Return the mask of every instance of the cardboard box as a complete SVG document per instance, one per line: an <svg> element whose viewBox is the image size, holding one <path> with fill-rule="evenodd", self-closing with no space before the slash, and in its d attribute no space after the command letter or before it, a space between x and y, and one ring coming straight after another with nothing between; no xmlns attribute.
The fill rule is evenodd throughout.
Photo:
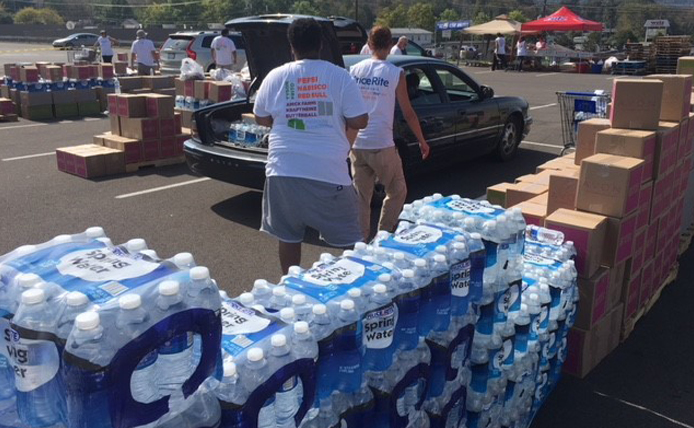
<svg viewBox="0 0 694 428"><path fill-rule="evenodd" d="M116 76L115 75L114 68L113 64L107 63L100 63L98 66L98 76L103 79L111 79Z"/></svg>
<svg viewBox="0 0 694 428"><path fill-rule="evenodd" d="M102 111L101 107L101 103L97 100L91 101L83 101L77 103L80 116L96 116L101 115Z"/></svg>
<svg viewBox="0 0 694 428"><path fill-rule="evenodd" d="M0 98L0 115L6 115L15 114L16 112L16 108L13 102L8 98Z"/></svg>
<svg viewBox="0 0 694 428"><path fill-rule="evenodd" d="M71 73L69 76L69 78L77 80L89 80L92 76L92 69L90 65L76 65L71 68Z"/></svg>
<svg viewBox="0 0 694 428"><path fill-rule="evenodd" d="M44 78L53 82L57 82L63 80L63 68L59 66L56 66L50 65L45 67L45 72L47 76Z"/></svg>
<svg viewBox="0 0 694 428"><path fill-rule="evenodd" d="M0 97L11 99L10 91L10 87L7 85L0 85Z"/></svg>
<svg viewBox="0 0 694 428"><path fill-rule="evenodd" d="M657 242L658 222L656 221L648 226L646 234L646 241L644 247L644 263L654 258L656 254L655 250Z"/></svg>
<svg viewBox="0 0 694 428"><path fill-rule="evenodd" d="M110 116L109 114L110 126L110 131L112 135L122 136L121 131L120 117L116 115L112 114Z"/></svg>
<svg viewBox="0 0 694 428"><path fill-rule="evenodd" d="M33 120L47 120L53 118L53 104L46 104L44 105L21 105L21 116L26 119Z"/></svg>
<svg viewBox="0 0 694 428"><path fill-rule="evenodd" d="M169 118L160 118L159 121L160 137L164 138L165 137L172 137L176 135L181 133L180 128L177 128L177 123L175 117Z"/></svg>
<svg viewBox="0 0 694 428"><path fill-rule="evenodd" d="M145 140L141 142L143 157L143 161L150 161L160 159L160 138Z"/></svg>
<svg viewBox="0 0 694 428"><path fill-rule="evenodd" d="M146 108L148 117L173 118L174 114L175 100L173 97L157 94L146 94Z"/></svg>
<svg viewBox="0 0 694 428"><path fill-rule="evenodd" d="M588 330L605 316L611 308L609 307L610 269L605 267L600 267L589 279L579 278L578 283L580 300L577 317L575 323L575 327Z"/></svg>
<svg viewBox="0 0 694 428"><path fill-rule="evenodd" d="M539 195L547 192L548 186L539 184L529 183L518 183L508 187L506 191L507 197L507 203L509 206L513 206Z"/></svg>
<svg viewBox="0 0 694 428"><path fill-rule="evenodd" d="M620 303L622 296L622 290L624 283L628 278L626 271L629 266L628 261L625 261L610 269L610 284L607 290L607 307L609 311Z"/></svg>
<svg viewBox="0 0 694 428"><path fill-rule="evenodd" d="M108 95L113 94L115 95L115 88L99 87L95 87L94 89L99 102L101 111L110 111L108 100ZM117 100L116 102L116 110L117 112Z"/></svg>
<svg viewBox="0 0 694 428"><path fill-rule="evenodd" d="M654 182L650 181L642 184L640 192L638 214L636 228L638 230L647 226L650 220L651 204L653 189L653 183Z"/></svg>
<svg viewBox="0 0 694 428"><path fill-rule="evenodd" d="M504 208L508 208L506 200L506 191L508 187L514 185L510 183L500 183L495 185L487 187L486 196L487 200L492 204L501 206Z"/></svg>
<svg viewBox="0 0 694 428"><path fill-rule="evenodd" d="M142 151L143 149L141 142L137 140L114 135L102 138L104 146L119 150L124 153L124 161L126 164L137 163L144 160Z"/></svg>
<svg viewBox="0 0 694 428"><path fill-rule="evenodd" d="M127 62L128 60L128 53L117 53L116 55L117 60L120 61Z"/></svg>
<svg viewBox="0 0 694 428"><path fill-rule="evenodd" d="M664 85L662 81L656 80L626 79L618 79L613 82L612 101L612 107L610 115L611 127L618 128L652 130L656 130L658 126Z"/></svg>
<svg viewBox="0 0 694 428"><path fill-rule="evenodd" d="M204 99L208 99L209 95L209 88L211 82L207 80L196 80L194 84L194 98L200 99L200 100Z"/></svg>
<svg viewBox="0 0 694 428"><path fill-rule="evenodd" d="M694 57L690 56L686 56L678 58L677 65L676 73L679 75L694 75Z"/></svg>
<svg viewBox="0 0 694 428"><path fill-rule="evenodd" d="M109 132L104 133L96 135L93 136L93 144L102 146L106 146L104 142L104 138L109 138L113 135Z"/></svg>
<svg viewBox="0 0 694 428"><path fill-rule="evenodd" d="M160 156L162 159L171 158L178 156L176 144L177 142L175 135L170 136L162 137L160 144Z"/></svg>
<svg viewBox="0 0 694 428"><path fill-rule="evenodd" d="M533 174L527 174L516 178L515 183L529 183L540 184L548 186L549 184L549 177L552 170L548 170Z"/></svg>
<svg viewBox="0 0 694 428"><path fill-rule="evenodd" d="M66 90L64 91L60 91L50 92L52 99L53 104L76 104L75 93L77 91L71 90Z"/></svg>
<svg viewBox="0 0 694 428"><path fill-rule="evenodd" d="M113 61L112 65L113 63L114 74L118 76L122 76L126 74L127 72L128 63L124 61Z"/></svg>
<svg viewBox="0 0 694 428"><path fill-rule="evenodd" d="M550 176L549 183L547 209L548 215L561 208L574 210L576 206L576 197L579 178L579 171L574 170L568 171L553 171Z"/></svg>
<svg viewBox="0 0 694 428"><path fill-rule="evenodd" d="M596 138L595 149L596 153L612 154L622 156L636 158L644 160L644 164L642 177L643 183L653 178L653 169L656 144L656 133L651 131L632 130L612 128L598 132Z"/></svg>
<svg viewBox="0 0 694 428"><path fill-rule="evenodd" d="M118 95L114 93L112 94L108 94L107 97L108 107L109 113L112 117L118 114Z"/></svg>
<svg viewBox="0 0 694 428"><path fill-rule="evenodd" d="M12 63L4 63L3 66L4 76L7 77L11 77L12 73L12 68L16 67L16 64Z"/></svg>
<svg viewBox="0 0 694 428"><path fill-rule="evenodd" d="M19 80L26 83L34 83L39 81L39 71L37 67L31 66L24 66L19 69Z"/></svg>
<svg viewBox="0 0 694 428"><path fill-rule="evenodd" d="M121 94L117 96L118 111L118 115L125 118L142 118L147 116L146 97L142 95L128 94Z"/></svg>
<svg viewBox="0 0 694 428"><path fill-rule="evenodd" d="M655 79L663 82L663 89L660 114L660 120L680 122L684 118L688 117L691 109L692 75L655 74L655 75L644 76L644 79Z"/></svg>
<svg viewBox="0 0 694 428"><path fill-rule="evenodd" d="M573 241L577 251L576 267L580 275L584 278L590 278L599 268L604 247L607 224L607 218L601 215L563 209L559 209L545 218L545 227L555 230L563 232L565 236L565 241Z"/></svg>
<svg viewBox="0 0 694 428"><path fill-rule="evenodd" d="M670 172L657 180L654 184L651 204L650 219L650 223L654 223L664 213L671 202L672 192L673 194L674 172Z"/></svg>
<svg viewBox="0 0 694 428"><path fill-rule="evenodd" d="M609 119L593 118L578 123L578 127L576 139L576 149L573 163L576 165L580 165L582 160L595 154L595 145L597 133L611 127L611 123Z"/></svg>
<svg viewBox="0 0 694 428"><path fill-rule="evenodd" d="M548 195L547 193L543 193L539 195L527 200L527 202L532 203L538 205L542 205L546 207L548 202Z"/></svg>
<svg viewBox="0 0 694 428"><path fill-rule="evenodd" d="M634 250L633 255L629 263L629 269L626 273L629 278L634 277L642 268L644 264L644 256L646 252L645 248L648 229L647 227L639 230L634 234Z"/></svg>
<svg viewBox="0 0 694 428"><path fill-rule="evenodd" d="M531 225L544 226L545 220L547 216L547 206L533 203L529 201L524 201L514 206L520 208L526 222L526 224Z"/></svg>
<svg viewBox="0 0 694 428"><path fill-rule="evenodd" d="M660 122L657 134L656 146L654 162L654 178L658 178L671 171L675 166L677 162L677 157L680 132L679 123L673 122Z"/></svg>
<svg viewBox="0 0 694 428"><path fill-rule="evenodd" d="M191 128L192 122L193 111L184 109L175 109L174 112L180 114L181 118L181 123L182 127L187 128Z"/></svg>
<svg viewBox="0 0 694 428"><path fill-rule="evenodd" d="M645 263L642 270L642 277L640 293L639 302L640 307L643 307L648 301L653 293L658 288L654 285L655 283L655 260L650 260Z"/></svg>
<svg viewBox="0 0 694 428"><path fill-rule="evenodd" d="M53 113L55 118L64 118L75 117L80 116L78 105L75 101L71 103L61 103L53 105Z"/></svg>
<svg viewBox="0 0 694 428"><path fill-rule="evenodd" d="M159 131L159 121L155 118L133 118L121 117L120 122L122 136L139 140L151 140L160 138Z"/></svg>
<svg viewBox="0 0 694 428"><path fill-rule="evenodd" d="M567 344L568 354L565 362L562 368L564 372L580 378L584 377L594 368L611 352L616 348L619 343L623 311L623 305L620 304L606 315L603 319L589 330L585 330L573 327L570 331L567 338Z"/></svg>
<svg viewBox="0 0 694 428"><path fill-rule="evenodd" d="M179 77L174 80L175 91L176 89L176 95L190 96L193 97L195 96L195 80L181 80Z"/></svg>
<svg viewBox="0 0 694 428"><path fill-rule="evenodd" d="M209 98L212 102L216 103L228 101L232 99L233 85L229 82L223 82L211 81L209 88Z"/></svg>
<svg viewBox="0 0 694 428"><path fill-rule="evenodd" d="M620 263L625 261L632 256L633 248L633 243L636 230L637 217L638 213L636 212L621 219L609 217L607 219L607 224L602 262L603 266L613 267Z"/></svg>
<svg viewBox="0 0 694 428"><path fill-rule="evenodd" d="M176 90L173 88L166 88L162 89L155 89L151 92L159 94L170 96L175 98L177 94L176 95Z"/></svg>
<svg viewBox="0 0 694 428"><path fill-rule="evenodd" d="M173 88L175 76L171 75L157 75L153 76L142 76L142 82L143 88L154 89Z"/></svg>
<svg viewBox="0 0 694 428"><path fill-rule="evenodd" d="M625 321L633 317L640 307L641 302L640 299L641 295L642 277L641 270L635 276L628 281L625 281L623 285L622 296L622 301L624 305L624 319Z"/></svg>
<svg viewBox="0 0 694 428"><path fill-rule="evenodd" d="M179 134L175 136L176 142L175 150L177 156L183 156L183 148L184 142L190 138L190 134L188 134L182 133L184 134Z"/></svg>
<svg viewBox="0 0 694 428"><path fill-rule="evenodd" d="M21 105L24 106L33 106L50 105L53 103L52 92L32 92L20 91Z"/></svg>
<svg viewBox="0 0 694 428"><path fill-rule="evenodd" d="M142 77L138 76L129 76L127 77L122 77L118 78L120 87L122 92L127 92L136 89L142 89Z"/></svg>
<svg viewBox="0 0 694 428"><path fill-rule="evenodd" d="M644 160L607 154L597 154L582 160L580 178L577 192L576 205L577 209L611 217L622 218L632 213L638 208Z"/></svg>
<svg viewBox="0 0 694 428"><path fill-rule="evenodd" d="M56 149L56 155L59 170L86 178L92 178L125 172L124 154L121 151L109 148L91 144L86 145L69 147Z"/></svg>

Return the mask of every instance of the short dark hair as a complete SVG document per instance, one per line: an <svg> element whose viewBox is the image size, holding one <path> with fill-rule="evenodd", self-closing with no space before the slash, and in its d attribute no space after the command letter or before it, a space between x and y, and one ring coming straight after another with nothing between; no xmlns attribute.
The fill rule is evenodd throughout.
<svg viewBox="0 0 694 428"><path fill-rule="evenodd" d="M392 36L391 32L389 28L384 26L375 26L371 31L369 37L368 43L371 48L375 50L381 50L390 48L392 45Z"/></svg>
<svg viewBox="0 0 694 428"><path fill-rule="evenodd" d="M229 34L229 29L225 28L221 30L221 35L224 36L228 36Z"/></svg>
<svg viewBox="0 0 694 428"><path fill-rule="evenodd" d="M289 42L293 49L298 53L303 54L315 52L319 52L321 50L322 42L322 27L314 18L299 18L292 22L287 31Z"/></svg>

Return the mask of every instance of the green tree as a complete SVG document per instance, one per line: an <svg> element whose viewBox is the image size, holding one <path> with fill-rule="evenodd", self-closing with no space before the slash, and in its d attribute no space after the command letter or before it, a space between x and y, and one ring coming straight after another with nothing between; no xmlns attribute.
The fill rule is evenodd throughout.
<svg viewBox="0 0 694 428"><path fill-rule="evenodd" d="M311 1L307 0L299 0L292 5L291 12L296 14L309 15L319 15L319 10Z"/></svg>
<svg viewBox="0 0 694 428"><path fill-rule="evenodd" d="M39 9L28 7L21 10L15 14L14 21L15 24L32 24L55 25L60 25L64 24L64 20L55 10L48 8L41 8Z"/></svg>
<svg viewBox="0 0 694 428"><path fill-rule="evenodd" d="M400 27L407 27L409 20L408 13L408 9L403 3L399 3L395 8L386 7L381 10L376 20L376 24L387 26L391 28Z"/></svg>
<svg viewBox="0 0 694 428"><path fill-rule="evenodd" d="M449 8L447 9L446 9L441 13L439 17L439 21L456 21L460 19L460 15L459 14L456 10Z"/></svg>
<svg viewBox="0 0 694 428"><path fill-rule="evenodd" d="M176 11L170 6L166 4L154 4L137 11L137 18L143 25L151 25L170 24L179 22L176 17Z"/></svg>
<svg viewBox="0 0 694 428"><path fill-rule="evenodd" d="M521 10L515 9L517 10L513 10L510 12L508 14L509 19L522 23L526 22L529 20L528 19Z"/></svg>
<svg viewBox="0 0 694 428"><path fill-rule="evenodd" d="M9 24L13 23L13 17L9 10L6 9L3 3L0 3L0 24Z"/></svg>
<svg viewBox="0 0 694 428"><path fill-rule="evenodd" d="M204 0L202 4L202 20L206 23L224 23L231 19L243 16L245 13L245 4L243 0Z"/></svg>
<svg viewBox="0 0 694 428"><path fill-rule="evenodd" d="M124 20L134 18L133 9L129 7L129 4L127 0L101 0L98 6L93 6L97 18L100 22L120 25Z"/></svg>
<svg viewBox="0 0 694 428"><path fill-rule="evenodd" d="M476 25L482 24L487 22L491 20L490 16L486 13L482 11L479 11L475 16L473 20L473 24Z"/></svg>
<svg viewBox="0 0 694 428"><path fill-rule="evenodd" d="M434 29L436 22L433 6L428 3L417 3L409 8L408 15L409 15L408 24L410 27L430 30Z"/></svg>

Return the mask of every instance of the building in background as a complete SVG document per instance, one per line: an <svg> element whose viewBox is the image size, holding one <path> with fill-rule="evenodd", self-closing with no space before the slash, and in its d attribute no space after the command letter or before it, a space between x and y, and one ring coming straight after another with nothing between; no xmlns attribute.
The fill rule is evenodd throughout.
<svg viewBox="0 0 694 428"><path fill-rule="evenodd" d="M397 38L403 36L423 47L427 47L433 45L433 32L422 29L416 28L391 28L392 37Z"/></svg>

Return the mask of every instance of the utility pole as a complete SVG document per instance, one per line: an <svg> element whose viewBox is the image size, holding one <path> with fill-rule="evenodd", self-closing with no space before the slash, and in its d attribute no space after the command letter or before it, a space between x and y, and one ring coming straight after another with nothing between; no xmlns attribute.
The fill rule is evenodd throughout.
<svg viewBox="0 0 694 428"><path fill-rule="evenodd" d="M542 12L542 17L546 16L546 10L547 4L547 0L544 0Z"/></svg>

